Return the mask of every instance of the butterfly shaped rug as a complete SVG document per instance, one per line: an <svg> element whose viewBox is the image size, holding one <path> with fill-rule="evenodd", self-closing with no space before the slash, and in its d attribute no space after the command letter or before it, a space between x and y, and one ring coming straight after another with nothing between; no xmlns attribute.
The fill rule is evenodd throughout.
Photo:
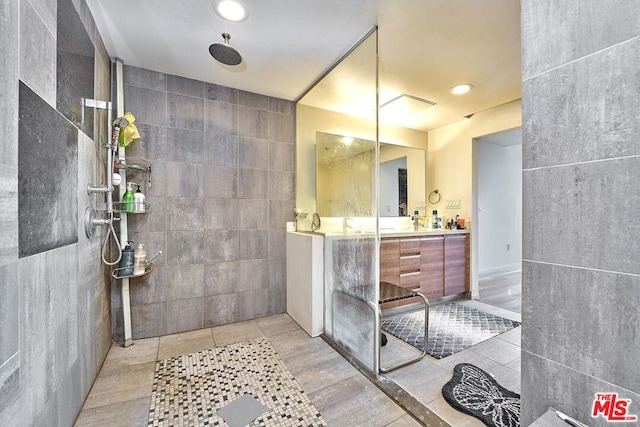
<svg viewBox="0 0 640 427"><path fill-rule="evenodd" d="M483 370L471 364L462 363L455 366L453 376L442 388L443 397L452 407L459 411L479 419L487 426L504 427L515 427L520 425L520 395L503 387L489 374Z"/></svg>

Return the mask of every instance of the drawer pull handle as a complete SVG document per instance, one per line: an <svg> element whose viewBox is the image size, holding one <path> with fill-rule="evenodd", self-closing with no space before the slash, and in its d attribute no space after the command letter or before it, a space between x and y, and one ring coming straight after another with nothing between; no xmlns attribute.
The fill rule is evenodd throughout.
<svg viewBox="0 0 640 427"><path fill-rule="evenodd" d="M416 254L414 255L402 255L401 254L400 259L413 259L420 258L420 254Z"/></svg>
<svg viewBox="0 0 640 427"><path fill-rule="evenodd" d="M400 277L405 277L419 275L420 273L420 271L412 271L414 272L400 273Z"/></svg>

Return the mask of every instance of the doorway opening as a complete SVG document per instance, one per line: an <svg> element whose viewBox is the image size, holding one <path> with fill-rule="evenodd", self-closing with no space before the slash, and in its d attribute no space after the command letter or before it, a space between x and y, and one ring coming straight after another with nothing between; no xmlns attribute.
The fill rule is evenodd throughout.
<svg viewBox="0 0 640 427"><path fill-rule="evenodd" d="M517 128L477 138L477 193L478 283L479 301L515 312L521 313L521 300L522 288L521 271L522 249L522 129Z"/></svg>

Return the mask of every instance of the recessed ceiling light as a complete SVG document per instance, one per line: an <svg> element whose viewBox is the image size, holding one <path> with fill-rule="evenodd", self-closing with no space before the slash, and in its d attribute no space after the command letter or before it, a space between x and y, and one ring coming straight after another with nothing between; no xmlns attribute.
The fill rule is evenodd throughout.
<svg viewBox="0 0 640 427"><path fill-rule="evenodd" d="M470 91L473 86L474 85L468 84L461 84L456 86L455 86L449 91L453 94L457 95L461 95L466 93Z"/></svg>
<svg viewBox="0 0 640 427"><path fill-rule="evenodd" d="M249 17L249 12L247 8L244 3L238 0L214 0L213 5L214 11L221 17L226 20L233 22L240 22L245 20Z"/></svg>

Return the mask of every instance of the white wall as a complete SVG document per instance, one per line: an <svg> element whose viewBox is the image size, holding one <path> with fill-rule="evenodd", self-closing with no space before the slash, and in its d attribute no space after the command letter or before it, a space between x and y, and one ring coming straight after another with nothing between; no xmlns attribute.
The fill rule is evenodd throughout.
<svg viewBox="0 0 640 427"><path fill-rule="evenodd" d="M476 144L475 139L498 132L516 128L522 126L522 107L521 100L516 100L489 110L475 114L471 118L428 132L429 145L427 159L427 194L437 188L442 196L439 204L427 204L427 211L436 209L447 218L458 215L471 223L471 287L472 297L477 298L478 266L478 252L476 231L473 224L475 219L477 208L477 196L474 200L474 187L475 183L474 170L477 161ZM460 199L461 205L459 209L445 209L445 200Z"/></svg>
<svg viewBox="0 0 640 427"><path fill-rule="evenodd" d="M521 269L522 249L522 147L521 143L507 147L485 142L481 138L478 142L478 215L476 223L478 240L478 268L480 276L512 270L517 270Z"/></svg>

